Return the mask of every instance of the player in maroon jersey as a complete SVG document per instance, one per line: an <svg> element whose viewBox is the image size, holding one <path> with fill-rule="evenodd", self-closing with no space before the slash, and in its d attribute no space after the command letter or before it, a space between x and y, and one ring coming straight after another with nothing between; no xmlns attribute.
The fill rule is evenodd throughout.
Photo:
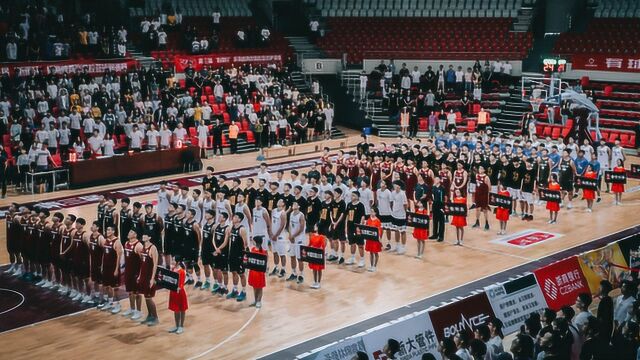
<svg viewBox="0 0 640 360"><path fill-rule="evenodd" d="M142 298L139 294L137 284L137 280L140 270L140 258L139 253L142 249L143 246L137 238L137 232L132 228L128 233L128 237L127 242L123 245L125 264L124 275L125 289L128 293L130 308L121 315L128 317L130 316L133 321L137 320L142 316L141 307Z"/></svg>
<svg viewBox="0 0 640 360"><path fill-rule="evenodd" d="M74 288L73 283L74 285L72 270L73 261L72 260L73 251L72 253L73 244L71 236L74 229L74 225L76 220L76 216L72 214L68 214L60 230L61 236L60 246L59 250L61 282L64 285L59 289L59 293L65 295L69 294Z"/></svg>
<svg viewBox="0 0 640 360"><path fill-rule="evenodd" d="M144 295L146 304L148 311L148 317L140 323L144 325L153 326L159 324L156 305L153 299L156 291L155 280L158 261L158 251L156 246L152 243L150 234L146 233L142 237L142 247L140 248L138 253L140 257L140 270L137 283L138 290L140 294Z"/></svg>
<svg viewBox="0 0 640 360"><path fill-rule="evenodd" d="M117 298L117 292L120 285L120 262L123 252L122 244L116 236L117 231L114 224L106 227L106 236L102 238L100 245L102 249L101 274L103 289L108 297L108 302L102 308L103 311L109 311L113 314L120 312L121 308L120 303Z"/></svg>
<svg viewBox="0 0 640 360"><path fill-rule="evenodd" d="M75 301L82 301L82 303L93 304L93 299L91 298L90 269L89 236L83 227L86 225L86 221L82 218L78 218L75 223L76 227L72 233L73 249L72 247L73 257L73 272L75 279L77 292L72 299Z"/></svg>

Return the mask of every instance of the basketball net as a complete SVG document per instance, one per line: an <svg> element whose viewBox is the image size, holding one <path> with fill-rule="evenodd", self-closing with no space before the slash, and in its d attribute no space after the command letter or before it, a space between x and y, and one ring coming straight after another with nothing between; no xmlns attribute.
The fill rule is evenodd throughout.
<svg viewBox="0 0 640 360"><path fill-rule="evenodd" d="M543 101L543 99L541 98L534 98L530 100L530 102L532 107L532 111L535 113L539 113L539 109Z"/></svg>

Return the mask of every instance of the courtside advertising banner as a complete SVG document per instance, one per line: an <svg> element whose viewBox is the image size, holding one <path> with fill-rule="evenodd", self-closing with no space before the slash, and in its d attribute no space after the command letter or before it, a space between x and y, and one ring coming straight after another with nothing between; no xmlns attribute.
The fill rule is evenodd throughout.
<svg viewBox="0 0 640 360"><path fill-rule="evenodd" d="M472 332L475 327L479 325L484 324L495 315L487 297L486 293L482 292L465 298L429 311L429 315L438 340L441 341L445 338L455 335L458 332L465 331Z"/></svg>
<svg viewBox="0 0 640 360"><path fill-rule="evenodd" d="M364 342L362 336L354 336L315 350L309 353L302 354L297 356L296 359L315 360L351 360L357 353L359 351L365 352Z"/></svg>
<svg viewBox="0 0 640 360"><path fill-rule="evenodd" d="M563 306L573 304L578 294L583 293L589 293L590 289L580 267L577 257L574 256L569 258L559 261L534 271L535 276L546 300L549 307L557 311Z"/></svg>
<svg viewBox="0 0 640 360"><path fill-rule="evenodd" d="M624 269L610 265L617 264L625 267L628 265L617 243L613 243L601 248L578 255L579 263L592 294L598 293L600 280L608 280L616 288L620 287L624 274Z"/></svg>
<svg viewBox="0 0 640 360"><path fill-rule="evenodd" d="M499 284L492 285L484 288L494 313L504 324L503 333L508 334L518 331L520 326L532 312L537 312L547 307L547 303L534 275L529 274L514 280Z"/></svg>
<svg viewBox="0 0 640 360"><path fill-rule="evenodd" d="M636 269L640 269L640 234L637 234L622 240L618 242L619 247L627 264L629 268ZM618 265L623 265L621 264L615 264Z"/></svg>
<svg viewBox="0 0 640 360"><path fill-rule="evenodd" d="M435 335L435 332L427 311L409 315L389 323L384 324L370 330L362 337L369 359L376 360L385 360L390 359L384 354L383 349L389 339L394 339L398 341L400 345L400 351L396 354L395 359L400 360L420 360L425 353L430 353L434 355L436 359L442 359L438 351L438 342Z"/></svg>

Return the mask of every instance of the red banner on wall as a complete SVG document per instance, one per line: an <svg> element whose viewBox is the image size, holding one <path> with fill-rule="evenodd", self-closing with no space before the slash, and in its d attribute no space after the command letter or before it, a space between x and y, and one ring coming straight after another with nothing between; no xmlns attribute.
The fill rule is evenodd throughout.
<svg viewBox="0 0 640 360"><path fill-rule="evenodd" d="M559 310L562 306L574 304L578 294L583 293L590 293L589 287L587 282L580 267L577 257L573 256L541 268L534 271L536 278L549 307L555 310Z"/></svg>
<svg viewBox="0 0 640 360"><path fill-rule="evenodd" d="M479 325L484 324L490 319L495 316L486 293L482 292L443 306L429 312L434 331L439 341L454 335L458 332L466 331L472 333L474 328Z"/></svg>
<svg viewBox="0 0 640 360"><path fill-rule="evenodd" d="M124 71L136 65L137 61L133 59L92 60L89 59L85 60L46 61L40 62L39 61L27 62L3 63L0 67L0 73L8 73L13 76L16 69L20 69L20 76L28 76L33 71L37 71L37 69L42 69L44 74L49 74L54 69L57 74L61 74L65 72L70 73L74 73L77 71L82 71L85 67L89 73L94 74L104 73L105 70Z"/></svg>
<svg viewBox="0 0 640 360"><path fill-rule="evenodd" d="M640 72L640 55L620 55L590 54L577 54L572 56L572 70L584 70L605 71L628 72Z"/></svg>
<svg viewBox="0 0 640 360"><path fill-rule="evenodd" d="M219 54L197 55L178 55L174 57L174 61L177 72L183 72L190 62L194 70L200 70L204 65L215 66L250 63L255 64L279 64L282 62L283 58L282 54L268 53L244 54Z"/></svg>

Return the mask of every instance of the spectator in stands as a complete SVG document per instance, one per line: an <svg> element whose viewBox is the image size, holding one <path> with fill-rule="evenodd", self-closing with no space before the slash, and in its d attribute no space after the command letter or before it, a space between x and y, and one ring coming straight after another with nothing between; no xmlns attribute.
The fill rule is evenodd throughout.
<svg viewBox="0 0 640 360"><path fill-rule="evenodd" d="M270 31L266 26L262 28L260 32L260 42L262 47L266 47L269 46L271 33L270 32Z"/></svg>
<svg viewBox="0 0 640 360"><path fill-rule="evenodd" d="M238 48L243 48L247 47L248 43L248 40L247 35L243 29L239 29L236 34L236 44Z"/></svg>
<svg viewBox="0 0 640 360"><path fill-rule="evenodd" d="M395 355L400 351L400 343L396 340L391 338L387 340L387 342L383 347L383 353L390 359L396 359Z"/></svg>
<svg viewBox="0 0 640 360"><path fill-rule="evenodd" d="M213 10L212 16L213 30L218 31L220 31L221 18L221 14L218 8L217 8Z"/></svg>
<svg viewBox="0 0 640 360"><path fill-rule="evenodd" d="M488 327L490 334L490 339L486 342L487 346L487 355L486 359L489 360L495 359L497 356L504 352L502 341L504 337L502 331L503 325L502 321L496 318L493 318L488 321Z"/></svg>
<svg viewBox="0 0 640 360"><path fill-rule="evenodd" d="M229 131L228 136L231 147L231 153L234 154L237 152L237 144L238 138L239 128L235 121L231 121L233 122L229 125Z"/></svg>
<svg viewBox="0 0 640 360"><path fill-rule="evenodd" d="M484 359L487 351L486 345L483 341L476 338L475 338L470 341L469 351L474 360L475 359Z"/></svg>
<svg viewBox="0 0 640 360"><path fill-rule="evenodd" d="M436 91L440 92L440 91L444 92L445 90L445 80L447 76L446 72L443 65L440 65L437 74L436 73L437 78L437 82Z"/></svg>
<svg viewBox="0 0 640 360"><path fill-rule="evenodd" d="M162 50L166 49L167 43L167 34L162 26L158 31L157 33L158 45L158 49Z"/></svg>
<svg viewBox="0 0 640 360"><path fill-rule="evenodd" d="M534 342L532 338L524 334L518 334L513 340L509 351L513 354L513 360L529 360L533 359L534 353Z"/></svg>
<svg viewBox="0 0 640 360"><path fill-rule="evenodd" d="M463 93L464 89L464 82L465 74L463 71L461 66L458 66L457 70L455 72L455 91L457 95L461 95Z"/></svg>
<svg viewBox="0 0 640 360"><path fill-rule="evenodd" d="M572 321L573 326L579 330L581 330L588 320L592 315L589 311L589 307L592 301L591 294L586 293L582 293L578 295L575 303L575 307L578 311ZM584 332L582 335L584 336Z"/></svg>
<svg viewBox="0 0 640 360"><path fill-rule="evenodd" d="M314 43L316 42L319 37L319 28L320 24L319 23L316 19L312 19L309 24L310 34L311 32L311 38Z"/></svg>
<svg viewBox="0 0 640 360"><path fill-rule="evenodd" d="M360 83L360 98L361 100L366 98L367 94L367 86L368 78L366 73L363 69L359 77Z"/></svg>
<svg viewBox="0 0 640 360"><path fill-rule="evenodd" d="M473 360L469 351L469 335L467 331L457 332L453 339L455 344L456 350L455 354L462 360Z"/></svg>
<svg viewBox="0 0 640 360"><path fill-rule="evenodd" d="M617 297L614 304L614 314L613 318L616 328L619 328L619 326L630 318L630 311L633 307L634 302L636 301L635 297L637 292L637 286L632 282L628 280L623 280L620 288L621 292L621 296Z"/></svg>
<svg viewBox="0 0 640 360"><path fill-rule="evenodd" d="M453 65L449 65L449 67L446 73L446 80L445 78L446 84L445 90L447 93L455 90L456 74Z"/></svg>

